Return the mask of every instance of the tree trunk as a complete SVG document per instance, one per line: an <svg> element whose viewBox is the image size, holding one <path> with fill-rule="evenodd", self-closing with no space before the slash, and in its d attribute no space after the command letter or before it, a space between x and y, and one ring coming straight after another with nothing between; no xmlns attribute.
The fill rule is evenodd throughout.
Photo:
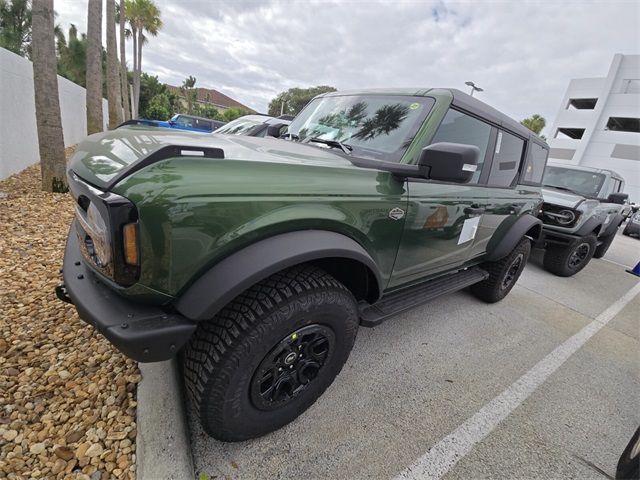
<svg viewBox="0 0 640 480"><path fill-rule="evenodd" d="M124 10L125 6L125 0L120 0L120 28L119 32L120 38L120 54L121 68L120 72L121 76L121 84L122 102L124 113L124 120L126 121L131 119L131 115L128 91L128 82L126 62L125 28L125 14Z"/></svg>
<svg viewBox="0 0 640 480"><path fill-rule="evenodd" d="M59 100L54 32L54 17L53 0L34 0L32 6L32 53L36 116L42 179L42 190L50 192L67 192L66 173L66 166Z"/></svg>
<svg viewBox="0 0 640 480"><path fill-rule="evenodd" d="M107 53L107 90L109 114L109 128L113 129L122 123L122 106L120 77L119 72L120 70L117 55L116 26L115 19L115 0L106 0L106 6L107 10L106 19Z"/></svg>
<svg viewBox="0 0 640 480"><path fill-rule="evenodd" d="M138 69L138 64L137 55L138 51L137 46L138 41L137 34L137 30L132 24L133 53L133 86L134 96L133 94L131 109L132 107L132 116L135 120L138 116L137 105L135 99L135 88Z"/></svg>
<svg viewBox="0 0 640 480"><path fill-rule="evenodd" d="M137 34L138 32L137 49L137 68L134 74L134 99L136 115L139 117L139 106L140 90L141 68L142 49L143 37L143 29L139 28Z"/></svg>
<svg viewBox="0 0 640 480"><path fill-rule="evenodd" d="M86 92L87 126L88 134L91 134L103 131L102 94L102 46L101 42L102 16L102 0L89 0L88 5L87 38L86 65Z"/></svg>

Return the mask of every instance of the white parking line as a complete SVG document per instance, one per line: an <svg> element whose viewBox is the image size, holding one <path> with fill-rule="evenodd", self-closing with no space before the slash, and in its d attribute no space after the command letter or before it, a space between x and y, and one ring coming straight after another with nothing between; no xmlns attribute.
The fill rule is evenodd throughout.
<svg viewBox="0 0 640 480"><path fill-rule="evenodd" d="M394 480L423 479L437 479L442 477L492 431L525 400L551 375L574 353L620 312L640 291L640 282L623 296L601 313L590 323L559 346L504 391L488 403L450 434L437 443L423 456L396 476Z"/></svg>

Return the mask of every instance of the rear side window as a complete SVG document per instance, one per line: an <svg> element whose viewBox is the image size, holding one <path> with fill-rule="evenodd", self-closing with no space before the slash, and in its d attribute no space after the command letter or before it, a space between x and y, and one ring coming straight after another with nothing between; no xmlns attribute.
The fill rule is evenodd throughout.
<svg viewBox="0 0 640 480"><path fill-rule="evenodd" d="M541 146L531 142L529 150L526 157L524 171L523 169L522 184L539 185L541 184L548 155L548 150Z"/></svg>
<svg viewBox="0 0 640 480"><path fill-rule="evenodd" d="M480 176L491 134L491 126L484 122L461 112L454 110L449 110L439 127L431 143L446 142L474 145L480 149L480 157L478 160L478 167L469 183L474 184L478 183Z"/></svg>
<svg viewBox="0 0 640 480"><path fill-rule="evenodd" d="M620 192L621 190L621 186L622 182L620 180L613 178L613 192Z"/></svg>
<svg viewBox="0 0 640 480"><path fill-rule="evenodd" d="M504 187L509 187L513 185L518 173L523 154L524 146L524 140L519 138L504 131L499 130L497 135L495 151L487 183L491 186Z"/></svg>

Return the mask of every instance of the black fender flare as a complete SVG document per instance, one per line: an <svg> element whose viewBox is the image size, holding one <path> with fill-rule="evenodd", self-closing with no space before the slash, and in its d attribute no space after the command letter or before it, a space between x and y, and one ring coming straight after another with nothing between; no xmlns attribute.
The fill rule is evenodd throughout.
<svg viewBox="0 0 640 480"><path fill-rule="evenodd" d="M596 218L591 217L573 234L579 237L583 237L592 233L595 229L601 225L601 221Z"/></svg>
<svg viewBox="0 0 640 480"><path fill-rule="evenodd" d="M538 218L530 214L526 214L519 217L510 217L501 223L492 237L487 246L487 250L486 261L496 261L504 257L510 253L527 233L534 227L539 226L537 234L533 239L533 243L535 244L542 229L542 221Z"/></svg>
<svg viewBox="0 0 640 480"><path fill-rule="evenodd" d="M600 237L605 237L613 234L614 235L624 220L623 214L616 214L611 220L604 233L601 232Z"/></svg>
<svg viewBox="0 0 640 480"><path fill-rule="evenodd" d="M374 260L361 245L349 237L335 232L319 230L305 230L281 234L261 240L238 251L225 258L202 275L181 295L175 306L180 313L192 320L203 320L211 318L233 299L253 285L286 268L314 260L326 258L342 258L355 260L365 265L373 274L377 283L378 292L382 293L383 287L382 276Z"/></svg>

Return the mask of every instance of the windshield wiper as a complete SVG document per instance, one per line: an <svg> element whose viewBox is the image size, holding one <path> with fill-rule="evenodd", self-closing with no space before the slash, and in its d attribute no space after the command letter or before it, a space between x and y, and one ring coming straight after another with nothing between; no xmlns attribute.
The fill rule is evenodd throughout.
<svg viewBox="0 0 640 480"><path fill-rule="evenodd" d="M350 154L353 148L349 145L343 143L339 141L335 140L322 139L318 137L313 137L309 136L304 139L301 143L305 143L304 144L312 142L321 143L333 148L339 148L346 154Z"/></svg>

